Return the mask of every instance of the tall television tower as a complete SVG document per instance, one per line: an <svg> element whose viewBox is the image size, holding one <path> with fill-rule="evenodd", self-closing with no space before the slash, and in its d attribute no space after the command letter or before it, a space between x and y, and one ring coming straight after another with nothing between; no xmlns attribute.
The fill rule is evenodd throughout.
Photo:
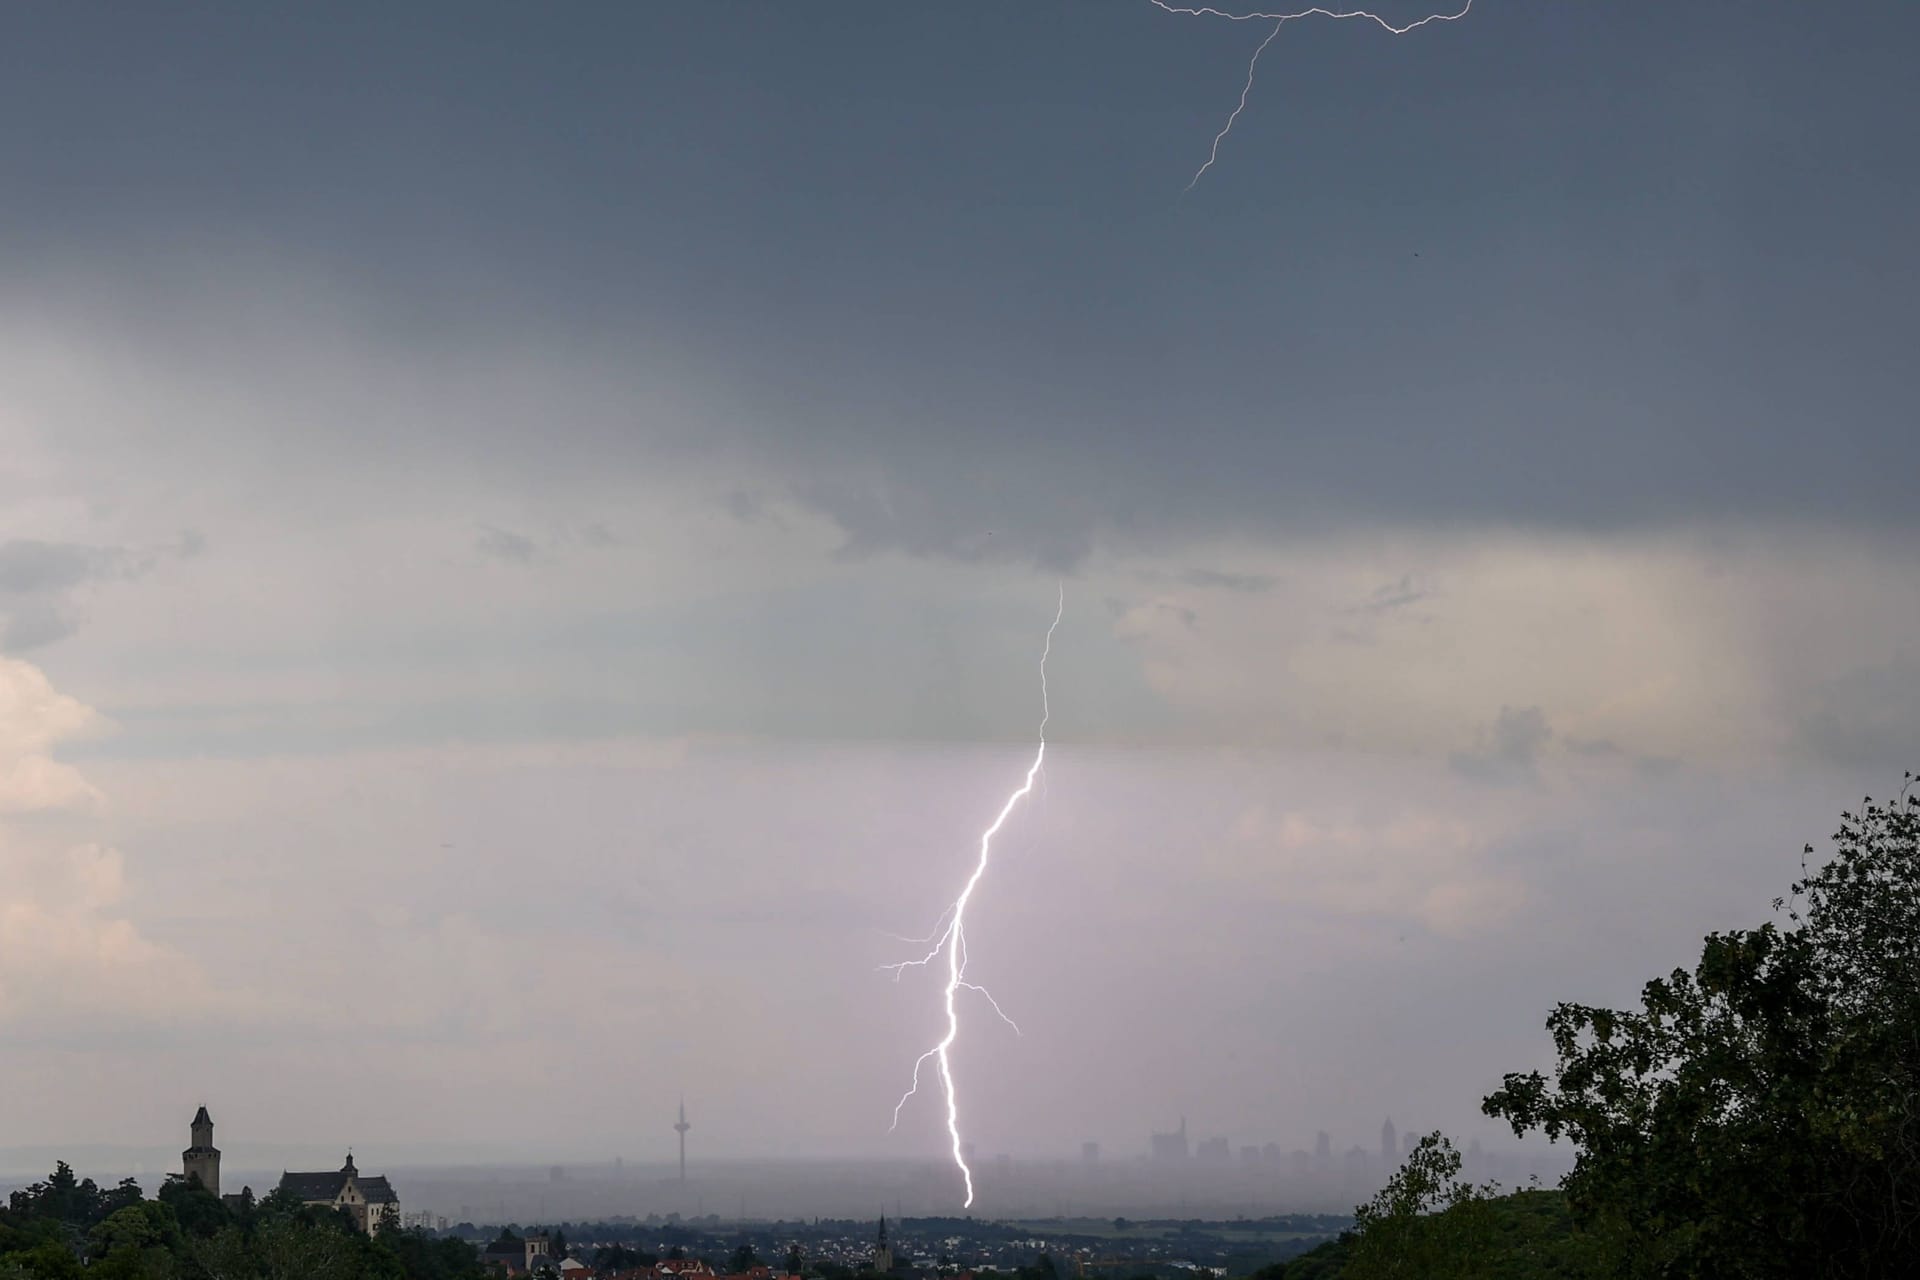
<svg viewBox="0 0 1920 1280"><path fill-rule="evenodd" d="M686 1179L686 1135L691 1126L687 1120L683 1097L679 1105L678 1120L674 1127L678 1135L679 1143L679 1178L683 1184Z"/></svg>

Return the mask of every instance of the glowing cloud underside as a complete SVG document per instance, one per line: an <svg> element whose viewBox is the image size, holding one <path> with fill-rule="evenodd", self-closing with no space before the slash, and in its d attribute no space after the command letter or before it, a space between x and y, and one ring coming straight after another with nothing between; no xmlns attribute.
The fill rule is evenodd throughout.
<svg viewBox="0 0 1920 1280"><path fill-rule="evenodd" d="M1064 612L1064 589L1062 585L1054 620L1047 630L1040 662L1040 681L1042 708L1036 753L1020 786L1010 794L990 826L981 835L976 863L960 894L942 913L931 936L916 941L931 943L931 949L922 957L885 966L897 978L908 968L925 968L944 955L948 980L943 991L947 1030L941 1040L915 1060L910 1086L895 1106L890 1130L898 1125L901 1109L919 1090L921 1070L930 1059L935 1059L946 1102L946 1123L953 1159L966 1181L965 1207L970 1207L974 1199L973 1179L963 1151L956 1090L949 1054L961 1027L956 996L961 989L980 994L1004 1022L1019 1030L986 989L965 979L968 956L964 929L966 907L988 866L992 841L1022 799L1032 791L1044 761L1046 727L1050 713L1047 690L1046 666L1054 633Z"/></svg>
<svg viewBox="0 0 1920 1280"><path fill-rule="evenodd" d="M1287 22L1315 16L1338 20L1360 19L1371 22L1392 35L1403 35L1432 23L1455 21L1469 14L1474 0L1465 0L1457 12L1432 14L1412 22L1397 26L1376 14L1365 10L1336 10L1318 7L1287 13L1253 12L1235 13L1209 7L1188 7L1175 5L1166 0L1150 0L1155 6L1169 13L1183 16L1220 18L1232 21L1269 21L1275 25L1255 50L1248 64L1246 80L1237 104L1213 140L1207 159L1195 173L1184 190L1191 191L1201 178L1217 161L1222 144L1247 106L1259 59Z"/></svg>

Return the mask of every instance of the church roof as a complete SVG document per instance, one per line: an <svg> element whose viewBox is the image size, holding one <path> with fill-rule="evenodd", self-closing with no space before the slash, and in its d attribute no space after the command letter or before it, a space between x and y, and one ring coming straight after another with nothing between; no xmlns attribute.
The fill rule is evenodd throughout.
<svg viewBox="0 0 1920 1280"><path fill-rule="evenodd" d="M320 1172L284 1172L278 1188L289 1192L302 1201L332 1200L337 1197L344 1185L346 1175L342 1170Z"/></svg>
<svg viewBox="0 0 1920 1280"><path fill-rule="evenodd" d="M334 1200L341 1194L351 1170L350 1166L341 1170L318 1172L284 1172L279 1187L305 1202ZM373 1177L354 1174L355 1180L365 1200L370 1204L398 1203L398 1197L385 1176Z"/></svg>
<svg viewBox="0 0 1920 1280"><path fill-rule="evenodd" d="M398 1198L391 1188L388 1179L384 1176L377 1177L359 1177L357 1181L362 1193L369 1204L398 1203Z"/></svg>

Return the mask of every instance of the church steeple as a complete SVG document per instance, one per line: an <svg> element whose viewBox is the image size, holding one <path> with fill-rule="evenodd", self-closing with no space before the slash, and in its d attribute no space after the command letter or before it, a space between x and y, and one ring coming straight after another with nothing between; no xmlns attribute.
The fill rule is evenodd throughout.
<svg viewBox="0 0 1920 1280"><path fill-rule="evenodd" d="M879 1222L876 1247L873 1262L875 1272L884 1275L893 1269L893 1254L888 1241L888 1235L884 1215L882 1213Z"/></svg>

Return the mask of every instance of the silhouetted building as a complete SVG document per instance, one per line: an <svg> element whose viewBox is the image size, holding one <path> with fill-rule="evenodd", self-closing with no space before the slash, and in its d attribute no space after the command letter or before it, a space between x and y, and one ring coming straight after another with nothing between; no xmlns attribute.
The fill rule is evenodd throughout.
<svg viewBox="0 0 1920 1280"><path fill-rule="evenodd" d="M873 1258L874 1270L878 1273L885 1274L891 1271L893 1266L893 1252L890 1246L884 1215L879 1220L877 1240Z"/></svg>
<svg viewBox="0 0 1920 1280"><path fill-rule="evenodd" d="M686 1118L684 1098L679 1102L678 1119L674 1127L678 1136L679 1158L679 1179L683 1184L686 1179L686 1135L691 1127Z"/></svg>
<svg viewBox="0 0 1920 1280"><path fill-rule="evenodd" d="M1152 1154L1155 1160L1185 1161L1190 1155L1185 1116L1182 1116L1177 1130L1171 1133L1155 1133L1151 1135Z"/></svg>
<svg viewBox="0 0 1920 1280"><path fill-rule="evenodd" d="M1395 1165L1398 1153L1397 1133L1389 1117L1384 1123L1381 1131L1380 1150L1383 1163L1389 1166Z"/></svg>
<svg viewBox="0 0 1920 1280"><path fill-rule="evenodd" d="M214 1126L206 1107L201 1105L191 1123L191 1146L182 1153L183 1177L190 1182L197 1179L205 1190L217 1196L220 1194L220 1151L214 1147Z"/></svg>
<svg viewBox="0 0 1920 1280"><path fill-rule="evenodd" d="M1195 1158L1200 1162L1218 1165L1231 1163L1231 1147L1227 1137L1221 1136L1202 1140L1195 1149Z"/></svg>
<svg viewBox="0 0 1920 1280"><path fill-rule="evenodd" d="M347 1210L360 1230L369 1233L377 1229L383 1214L390 1206L397 1217L400 1201L385 1177L365 1177L360 1175L350 1152L343 1167L339 1171L319 1172L283 1172L278 1189L291 1193L301 1204Z"/></svg>

